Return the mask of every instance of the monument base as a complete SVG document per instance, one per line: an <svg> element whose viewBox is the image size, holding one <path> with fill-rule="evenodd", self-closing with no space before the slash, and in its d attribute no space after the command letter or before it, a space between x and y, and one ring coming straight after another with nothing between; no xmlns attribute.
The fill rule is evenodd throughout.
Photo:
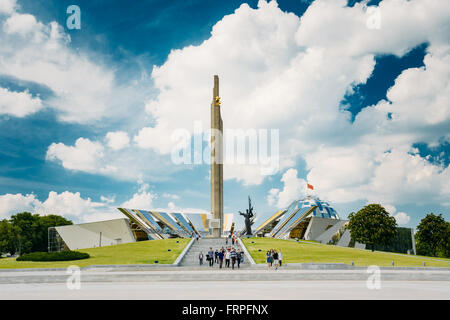
<svg viewBox="0 0 450 320"><path fill-rule="evenodd" d="M211 234L213 238L218 238L222 236L221 227L221 219L211 219L209 223L209 227L211 231Z"/></svg>

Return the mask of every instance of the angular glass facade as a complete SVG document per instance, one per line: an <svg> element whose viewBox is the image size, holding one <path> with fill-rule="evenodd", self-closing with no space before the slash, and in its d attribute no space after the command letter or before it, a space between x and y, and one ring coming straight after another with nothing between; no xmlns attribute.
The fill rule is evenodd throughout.
<svg viewBox="0 0 450 320"><path fill-rule="evenodd" d="M275 224L275 225L269 234L270 237L283 238L289 236L290 231L297 226L308 217L316 217L340 220L340 219L335 209L330 206L329 203L310 196L300 200L293 201L287 209L281 214L275 214L270 218L261 224L261 226L256 229L257 233L266 229L264 226L269 226ZM275 221L279 218L278 222Z"/></svg>
<svg viewBox="0 0 450 320"><path fill-rule="evenodd" d="M149 239L162 239L172 237L181 237L190 238L195 234L206 236L209 234L208 225L210 218L207 213L190 213L186 214L178 213L172 213L122 208L118 208L118 210L140 227L138 228L147 234ZM233 215L230 214L226 216L227 225L232 225Z"/></svg>
<svg viewBox="0 0 450 320"><path fill-rule="evenodd" d="M189 223L184 217L181 213L172 213L172 214L179 224L181 224L185 230L186 231L191 235L196 232L194 231Z"/></svg>

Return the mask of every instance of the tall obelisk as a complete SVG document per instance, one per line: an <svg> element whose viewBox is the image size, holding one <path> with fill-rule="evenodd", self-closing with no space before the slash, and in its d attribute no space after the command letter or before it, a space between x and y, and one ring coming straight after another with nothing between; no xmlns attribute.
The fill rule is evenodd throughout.
<svg viewBox="0 0 450 320"><path fill-rule="evenodd" d="M211 106L211 210L213 218L212 225L212 237L221 237L223 225L223 124L220 109L221 103L219 93L219 79L216 74L214 77L213 100Z"/></svg>

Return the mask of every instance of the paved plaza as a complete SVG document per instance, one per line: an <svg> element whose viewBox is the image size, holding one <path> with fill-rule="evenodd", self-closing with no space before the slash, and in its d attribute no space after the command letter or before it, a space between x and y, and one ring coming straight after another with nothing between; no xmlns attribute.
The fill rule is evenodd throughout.
<svg viewBox="0 0 450 320"><path fill-rule="evenodd" d="M381 283L381 288L371 290L367 288L365 281L228 281L222 281L211 283L203 281L199 282L188 281L184 282L162 281L164 282L148 282L82 283L80 290L69 290L64 283L38 284L0 284L0 299L126 299L130 300L149 299L191 300L200 299L217 299L244 300L250 297L257 300L272 299L288 300L293 299L322 299L433 299L450 299L450 281L386 281Z"/></svg>
<svg viewBox="0 0 450 320"><path fill-rule="evenodd" d="M144 270L140 267L123 266L80 269L79 275L79 289L69 288L72 275L64 269L56 270L0 270L0 299L172 299L227 299L238 300L251 298L258 299L387 299L450 299L450 271L442 269L427 270L407 269L401 270L381 269L379 277L379 289L375 289L367 284L371 276L366 269L344 270L302 270L296 269L270 270L251 267L240 270L199 269L182 267L163 267L153 270Z"/></svg>

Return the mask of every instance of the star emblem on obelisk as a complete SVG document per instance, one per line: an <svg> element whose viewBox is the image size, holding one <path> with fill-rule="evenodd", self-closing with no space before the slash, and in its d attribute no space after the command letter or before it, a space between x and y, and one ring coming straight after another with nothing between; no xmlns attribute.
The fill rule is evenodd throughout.
<svg viewBox="0 0 450 320"><path fill-rule="evenodd" d="M221 100L219 96L216 96L215 99L215 104L216 106L220 106L221 104Z"/></svg>

